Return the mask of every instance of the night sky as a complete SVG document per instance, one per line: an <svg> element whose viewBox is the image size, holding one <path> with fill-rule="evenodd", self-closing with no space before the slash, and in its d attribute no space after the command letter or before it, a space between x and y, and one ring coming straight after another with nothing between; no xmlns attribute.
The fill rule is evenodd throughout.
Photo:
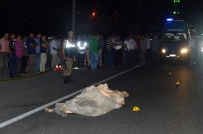
<svg viewBox="0 0 203 134"><path fill-rule="evenodd" d="M5 32L10 32L26 34L30 32L46 34L50 35L53 34L65 34L71 28L72 0L0 0L0 14L1 20L0 24L1 34ZM76 0L76 29L77 33L91 33L95 32L102 33L111 33L113 32L121 34L130 34L136 32L137 12L137 4L145 0ZM167 16L170 16L175 7L173 4L172 0L146 0L146 2L142 3L140 7L140 32L147 31L148 28L153 27L160 27ZM178 7L180 11L179 19L183 19L191 24L203 26L203 2L200 0L182 0L180 5ZM94 18L92 15L93 10L96 12L96 16Z"/></svg>

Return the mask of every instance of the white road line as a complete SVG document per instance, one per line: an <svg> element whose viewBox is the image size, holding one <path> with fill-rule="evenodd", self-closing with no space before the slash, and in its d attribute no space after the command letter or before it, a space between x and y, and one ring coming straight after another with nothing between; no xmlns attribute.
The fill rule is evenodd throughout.
<svg viewBox="0 0 203 134"><path fill-rule="evenodd" d="M2 128L14 123L22 119L27 117L40 111L46 109L44 108L49 107L57 103L65 100L78 94L82 92L85 88L81 89L75 92L63 97L58 99L54 101L49 103L37 108L25 113L11 119L1 123L0 126L0 128ZM101 84L114 78L124 74L133 70L140 67L141 66L137 66L132 68L117 74L108 78L98 82L94 84L91 85L96 85Z"/></svg>

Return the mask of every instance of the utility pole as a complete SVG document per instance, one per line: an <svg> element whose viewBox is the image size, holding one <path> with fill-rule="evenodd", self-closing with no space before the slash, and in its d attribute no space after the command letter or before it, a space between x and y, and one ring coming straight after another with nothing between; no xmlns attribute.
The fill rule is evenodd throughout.
<svg viewBox="0 0 203 134"><path fill-rule="evenodd" d="M142 5L148 1L150 0L143 0L137 3L137 31L138 35L140 31L140 9Z"/></svg>
<svg viewBox="0 0 203 134"><path fill-rule="evenodd" d="M73 0L72 3L72 25L73 37L75 40L76 31L75 27L76 19L76 0Z"/></svg>

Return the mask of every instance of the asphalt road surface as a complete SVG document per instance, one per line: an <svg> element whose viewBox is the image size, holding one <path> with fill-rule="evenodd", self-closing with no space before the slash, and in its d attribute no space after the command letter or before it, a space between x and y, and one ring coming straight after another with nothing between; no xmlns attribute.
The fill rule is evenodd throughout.
<svg viewBox="0 0 203 134"><path fill-rule="evenodd" d="M202 134L203 132L203 78L203 66L191 66L171 63L173 64L165 64L158 67L149 65L134 69L124 74L107 81L106 81L111 89L123 90L127 91L130 95L126 100L126 104L121 108L110 112L104 115L97 117L88 117L75 114L71 114L64 118L53 113L47 113L43 110L29 116L0 129L0 134ZM77 82L66 85L63 83L60 72L52 72L36 77L0 83L0 124L17 116L25 113L57 99L91 85L92 84L108 78L128 69L127 67L119 67L111 68L103 67L96 72L92 72L89 70L75 70L73 77ZM133 111L133 107L139 107L141 111ZM179 82L180 86L176 86L177 82Z"/></svg>

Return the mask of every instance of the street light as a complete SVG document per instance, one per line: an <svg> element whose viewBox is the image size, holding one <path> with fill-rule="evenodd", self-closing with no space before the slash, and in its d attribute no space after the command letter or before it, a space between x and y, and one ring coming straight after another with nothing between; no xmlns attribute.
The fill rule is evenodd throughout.
<svg viewBox="0 0 203 134"><path fill-rule="evenodd" d="M96 11L93 11L92 14L93 19L96 15Z"/></svg>

